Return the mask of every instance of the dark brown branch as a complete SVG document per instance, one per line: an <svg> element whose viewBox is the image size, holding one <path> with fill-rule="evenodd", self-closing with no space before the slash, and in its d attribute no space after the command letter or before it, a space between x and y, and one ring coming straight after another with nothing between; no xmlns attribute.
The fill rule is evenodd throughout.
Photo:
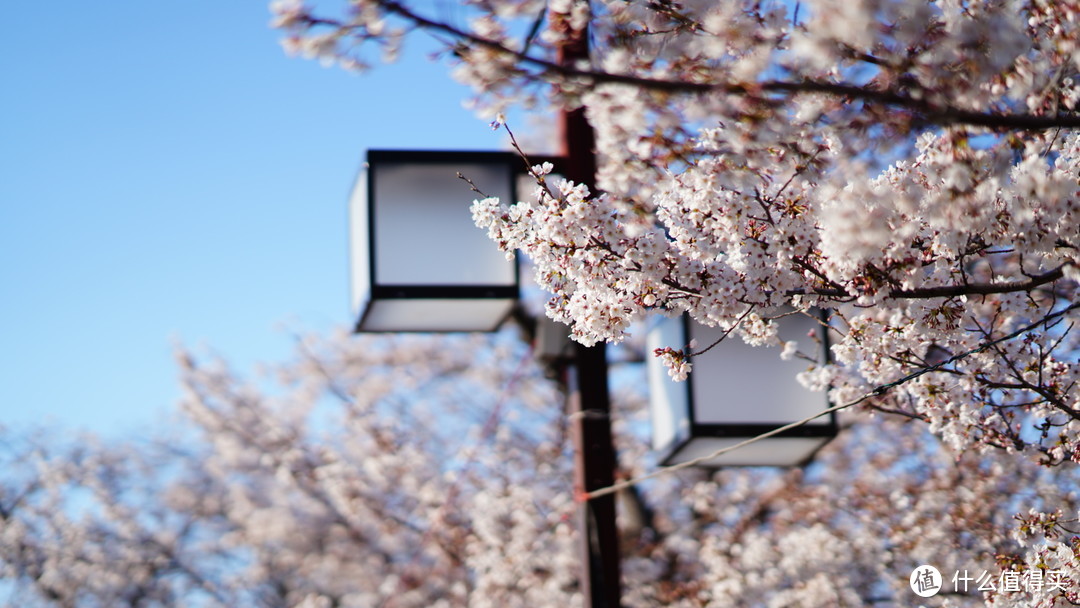
<svg viewBox="0 0 1080 608"><path fill-rule="evenodd" d="M879 90L856 84L803 78L795 81L773 80L751 83L718 82L712 83L660 79L577 68L508 48L502 44L445 23L423 17L396 0L385 0L380 3L384 9L409 21L419 28L445 33L464 42L491 49L539 69L542 75L581 79L590 87L605 83L624 84L660 92L695 94L724 94L742 96L759 96L763 94L793 95L803 93L814 93L890 107L903 108L917 113L919 123L940 125L960 124L1003 130L1040 131L1061 128L1080 128L1080 115L1041 115L1018 113L1004 113L970 110L937 103L895 90ZM347 30L356 28L339 22L309 18L310 23L329 24Z"/></svg>
<svg viewBox="0 0 1080 608"><path fill-rule="evenodd" d="M1033 275L1028 281L1017 281L997 283L965 284L908 289L898 289L890 290L888 294L890 298L899 299L925 299L941 297L956 297L968 295L987 295L1031 291L1036 288L1063 278L1063 265L1059 267L1040 275ZM852 295L846 291L838 289L816 289L808 291L796 291L791 295L800 295L809 294L831 297L846 297Z"/></svg>
<svg viewBox="0 0 1080 608"><path fill-rule="evenodd" d="M717 340L707 347L700 351L696 352L689 352L686 357L690 358L702 355L708 352L725 340L733 331L739 327L744 319L754 310L755 306L751 305L738 317L736 321L731 327L724 331L722 335ZM691 350L689 346L687 346L687 351Z"/></svg>
<svg viewBox="0 0 1080 608"><path fill-rule="evenodd" d="M887 414L924 422L928 420L926 416L899 409L891 408L876 404L870 403L867 407L875 411Z"/></svg>

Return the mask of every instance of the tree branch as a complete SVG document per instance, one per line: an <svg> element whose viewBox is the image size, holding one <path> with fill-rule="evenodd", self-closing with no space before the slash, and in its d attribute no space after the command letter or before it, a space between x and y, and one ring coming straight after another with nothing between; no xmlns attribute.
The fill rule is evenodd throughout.
<svg viewBox="0 0 1080 608"><path fill-rule="evenodd" d="M553 76L583 80L585 85L594 87L599 84L624 84L658 92L693 94L721 94L756 97L765 94L793 95L803 93L815 93L888 107L908 109L918 115L916 122L935 125L951 125L960 124L1000 130L1039 131L1062 128L1080 128L1080 115L1042 115L1026 113L1003 113L973 110L933 102L905 91L890 89L879 90L863 85L807 78L792 81L772 80L751 83L731 82L691 82L613 73L563 65L547 59L509 48L503 44L451 25L422 16L396 0L382 0L378 3L387 11L411 22L417 27L447 34L461 41L494 50L540 70L534 77ZM346 31L358 28L339 22L308 17L310 24L332 25Z"/></svg>
<svg viewBox="0 0 1080 608"><path fill-rule="evenodd" d="M968 295L987 295L1030 291L1036 288L1063 278L1064 274L1062 265L1043 274L1031 276L1029 280L994 283L948 285L908 289L891 289L888 294L890 298L899 299L925 299L941 297L956 297ZM852 295L845 290L839 289L822 289L808 290L794 290L788 295L804 295L808 294L830 297L848 297Z"/></svg>

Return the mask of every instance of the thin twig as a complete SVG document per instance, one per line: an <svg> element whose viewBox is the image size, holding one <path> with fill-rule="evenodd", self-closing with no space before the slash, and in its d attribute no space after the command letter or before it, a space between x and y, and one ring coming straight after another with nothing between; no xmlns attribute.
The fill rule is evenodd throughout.
<svg viewBox="0 0 1080 608"><path fill-rule="evenodd" d="M740 326L742 322L754 309L756 305L750 305L745 312L740 315L734 324L728 329L724 331L720 338L701 351L689 353L686 357L690 358L705 354L721 343L723 341L736 329ZM689 345L686 350L690 350Z"/></svg>

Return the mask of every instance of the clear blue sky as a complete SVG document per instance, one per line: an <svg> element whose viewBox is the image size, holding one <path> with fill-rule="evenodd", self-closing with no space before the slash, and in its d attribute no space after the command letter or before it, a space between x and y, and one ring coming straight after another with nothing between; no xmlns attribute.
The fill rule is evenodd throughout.
<svg viewBox="0 0 1080 608"><path fill-rule="evenodd" d="M59 424L112 434L134 432L165 418L179 396L172 345L209 346L244 371L256 362L282 360L290 354L292 330L325 330L348 322L346 199L365 148L499 149L503 137L460 106L468 91L450 81L446 69L413 52L401 63L359 76L282 53L279 33L270 29L266 1L123 1L111 2L15 2L5 7L5 31L0 41L3 82L0 105L0 425Z"/></svg>

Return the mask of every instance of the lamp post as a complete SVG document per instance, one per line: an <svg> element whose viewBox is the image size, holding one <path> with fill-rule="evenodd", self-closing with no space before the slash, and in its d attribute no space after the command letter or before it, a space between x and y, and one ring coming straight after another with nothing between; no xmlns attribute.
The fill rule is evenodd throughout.
<svg viewBox="0 0 1080 608"><path fill-rule="evenodd" d="M447 196L447 192L464 192L458 173L465 174L485 194L516 201L515 183L522 173L520 157L506 152L430 152L370 150L350 203L353 292L357 316L356 332L410 332L493 331L514 310L519 290L516 260L508 260L469 219L469 196ZM687 462L821 411L828 404L824 398L801 387L793 378L806 365L798 361L780 361L774 349L749 347L736 338L724 340L696 361L686 382L672 382L658 358L648 359L654 449L660 454L663 466ZM617 462L612 440L606 349L603 343L587 348L575 342L566 380L573 389L571 425L575 448L575 489L581 494L612 486ZM586 608L618 608L620 604L619 545L614 494L608 493L580 502L579 527L584 574L581 581ZM806 462L838 432L833 415L702 463L706 466L796 466ZM573 181L592 185L595 168L592 132L581 110L563 113L564 148L562 157L554 158L558 172ZM658 320L648 333L649 348L715 342L723 331L702 326L684 317ZM824 322L811 316L791 314L776 319L780 340L803 340L803 350L821 359L827 356L828 336ZM814 349L805 349L812 334L818 335Z"/></svg>
<svg viewBox="0 0 1080 608"><path fill-rule="evenodd" d="M354 191L350 206L353 289L357 331L406 332L493 331L511 313L519 295L516 260L508 260L469 219L468 207L470 196L447 196L447 192L464 192L458 173L464 173L485 194L516 201L515 183L523 166L516 154L488 152L425 152L372 150ZM671 382L658 359L649 359L654 445L668 465L686 462L791 422L822 411L825 399L800 387L793 378L801 363L780 361L775 350L749 347L731 338L696 361L687 382ZM589 348L575 342L567 384L573 388L571 425L575 446L575 489L581 494L612 486L617 462L612 440L606 349L602 343ZM580 502L579 525L583 566L582 590L587 608L618 608L620 604L619 545L614 494L606 493ZM832 416L703 463L709 466L792 466L804 463L837 432ZM592 132L581 109L563 113L564 155L556 160L559 173L576 182L592 185L595 168ZM693 340L710 345L722 332L681 319L663 319L649 332L650 347L686 345ZM778 320L781 340L794 340L819 331L818 347L827 352L827 334L821 321L801 315L787 315Z"/></svg>
<svg viewBox="0 0 1080 608"><path fill-rule="evenodd" d="M575 485L578 491L588 492L613 485L617 460L612 440L606 347L603 341L589 348L574 341L574 359L576 396L574 400L573 435L575 442ZM620 562L615 495L609 494L583 501L579 509L579 524L586 573L583 590L587 608L617 608L621 605ZM586 185L595 192L596 161L594 132L585 115L584 106L561 112L562 141L564 162L561 171L568 180ZM577 62L589 60L588 25L575 29L564 15L552 14L569 33L558 50L557 62L564 67L573 67Z"/></svg>

